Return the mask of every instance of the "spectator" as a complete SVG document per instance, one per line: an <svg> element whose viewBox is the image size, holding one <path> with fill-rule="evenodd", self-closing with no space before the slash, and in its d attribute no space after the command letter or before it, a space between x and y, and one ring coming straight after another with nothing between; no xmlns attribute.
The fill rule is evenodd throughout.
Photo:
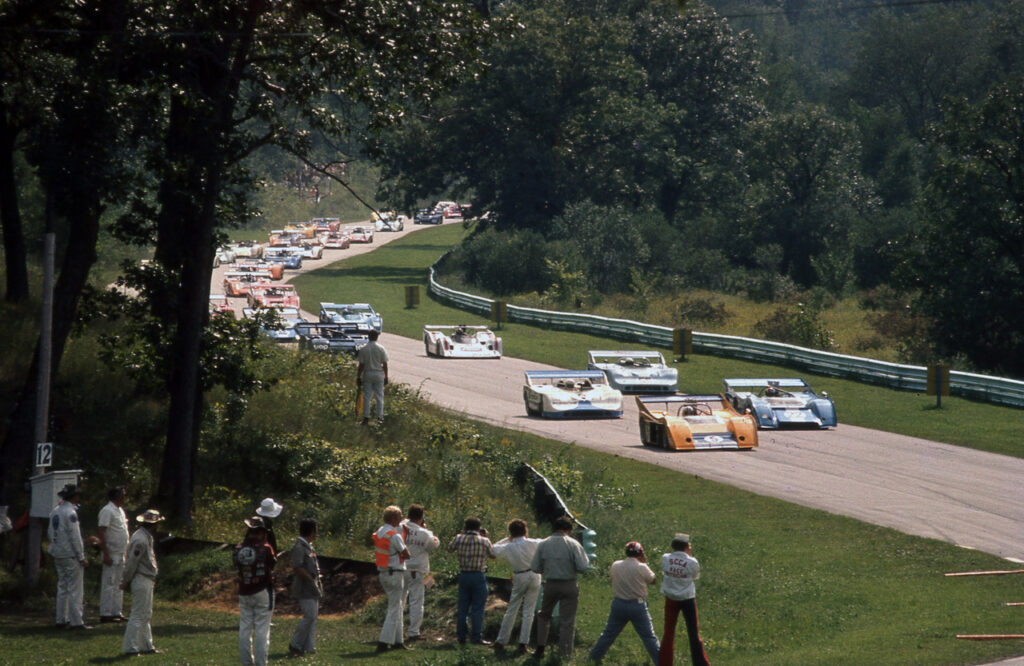
<svg viewBox="0 0 1024 666"><path fill-rule="evenodd" d="M136 521L141 525L132 536L129 543L124 573L121 585L123 590L130 590L132 594L132 605L124 636L122 652L129 655L160 653L153 645L150 622L152 615L153 592L158 569L154 546L158 523L164 520L159 511L154 509L148 509L144 514L137 516Z"/></svg>
<svg viewBox="0 0 1024 666"><path fill-rule="evenodd" d="M679 613L682 612L688 635L692 662L695 666L707 666L709 662L700 639L695 597L695 580L700 577L700 564L692 555L692 549L689 535L680 533L674 536L671 546L674 551L663 555L661 564L663 579L661 590L665 597L665 624L658 662L659 666L672 666L674 654L674 636Z"/></svg>
<svg viewBox="0 0 1024 666"><path fill-rule="evenodd" d="M62 501L52 510L49 517L48 536L50 541L49 552L54 557L54 565L58 578L56 600L56 627L61 628L68 627L72 629L91 629L84 621L84 569L88 564L85 553L78 515L78 502L80 498L80 490L73 484L67 484L58 494Z"/></svg>
<svg viewBox="0 0 1024 666"><path fill-rule="evenodd" d="M408 649L403 640L403 621L405 562L411 556L401 535L400 524L403 518L403 513L400 507L392 505L385 508L383 515L384 524L372 536L375 545L376 561L380 582L387 596L387 613L378 642L377 651L381 652L390 648L399 649Z"/></svg>
<svg viewBox="0 0 1024 666"><path fill-rule="evenodd" d="M261 501L259 506L256 510L256 514L261 517L266 528L268 542L276 556L279 552L278 546L275 533L273 529L273 519L276 519L281 513L283 509L283 505L277 503L271 498L266 498Z"/></svg>
<svg viewBox="0 0 1024 666"><path fill-rule="evenodd" d="M293 596L298 602L302 615L290 642L289 653L296 656L303 654L315 654L316 628L320 600L324 595L324 591L317 556L313 546L314 541L318 535L318 524L316 520L308 518L300 521L298 537L291 552L291 563L294 573L291 591Z"/></svg>
<svg viewBox="0 0 1024 666"><path fill-rule="evenodd" d="M357 370L357 384L363 391L363 412L362 425L368 425L371 402L371 397L375 397L377 402L377 420L379 424L383 424L384 414L384 387L388 382L388 356L384 347L377 343L379 332L371 329L368 334L369 342L357 352L356 359L358 363Z"/></svg>
<svg viewBox="0 0 1024 666"><path fill-rule="evenodd" d="M604 630L589 654L590 659L599 663L627 623L631 623L640 637L654 664L658 664L660 645L654 631L646 599L648 586L654 583L656 578L652 570L646 565L646 557L640 542L632 541L627 544L625 550L626 558L613 563L610 570L613 598L608 619Z"/></svg>
<svg viewBox="0 0 1024 666"><path fill-rule="evenodd" d="M239 651L242 665L265 666L268 658L270 635L270 625L273 608L273 568L277 556L267 541L267 531L261 516L254 516L244 521L247 529L245 539L234 548L233 561L239 573L238 594L240 615L239 626Z"/></svg>
<svg viewBox="0 0 1024 666"><path fill-rule="evenodd" d="M486 537L479 518L471 516L466 518L463 532L454 537L448 546L448 551L456 553L460 569L459 578L456 633L459 644L465 644L467 639L467 616L471 625L470 643L488 645L482 636L485 601L488 593L486 577L486 559L494 557L490 540Z"/></svg>
<svg viewBox="0 0 1024 666"><path fill-rule="evenodd" d="M541 608L537 616L537 649L534 656L539 660L544 656L553 609L558 604L560 614L559 651L566 657L571 655L574 647L575 619L579 594L577 575L587 570L589 561L580 543L570 536L573 521L567 515L554 520L552 534L538 545L530 568L543 576L544 581L542 595Z"/></svg>
<svg viewBox="0 0 1024 666"><path fill-rule="evenodd" d="M513 570L513 585L508 605L499 632L498 638L494 645L496 651L500 653L509 642L518 612L522 608L522 618L517 653L527 654L536 606L541 584L541 576L530 569L536 549L541 540L528 537L528 530L526 522L520 519L514 519L508 525L509 537L504 538L493 545L493 552L500 559L507 561Z"/></svg>
<svg viewBox="0 0 1024 666"><path fill-rule="evenodd" d="M409 624L408 641L415 641L420 639L427 579L430 573L429 555L439 547L440 541L425 525L424 508L418 504L412 504L409 509L408 517L401 523L403 538L410 553L410 558L406 563L405 589L409 611Z"/></svg>
<svg viewBox="0 0 1024 666"><path fill-rule="evenodd" d="M127 518L123 507L126 495L124 486L118 486L108 491L108 502L99 512L97 533L103 558L100 599L100 623L124 621L123 608L123 591L120 586L125 564L125 559L129 537Z"/></svg>

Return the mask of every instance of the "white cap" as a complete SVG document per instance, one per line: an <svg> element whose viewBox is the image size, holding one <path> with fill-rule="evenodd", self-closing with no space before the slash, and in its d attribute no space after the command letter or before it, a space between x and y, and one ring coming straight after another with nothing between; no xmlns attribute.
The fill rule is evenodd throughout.
<svg viewBox="0 0 1024 666"><path fill-rule="evenodd" d="M283 509L283 505L277 503L271 498L265 498L256 510L256 514L264 517L275 518L279 516Z"/></svg>

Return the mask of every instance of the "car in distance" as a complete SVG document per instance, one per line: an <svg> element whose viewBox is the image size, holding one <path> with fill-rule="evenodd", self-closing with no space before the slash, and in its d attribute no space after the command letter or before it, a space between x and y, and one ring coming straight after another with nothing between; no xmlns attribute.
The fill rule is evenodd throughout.
<svg viewBox="0 0 1024 666"><path fill-rule="evenodd" d="M209 294L209 310L211 314L224 313L231 313L233 316L233 309L226 295L222 294Z"/></svg>
<svg viewBox="0 0 1024 666"><path fill-rule="evenodd" d="M223 264L227 263L228 264L235 261L236 255L233 249L229 246L225 247L220 247L215 250L215 254L213 262L213 268L217 268Z"/></svg>
<svg viewBox="0 0 1024 666"><path fill-rule="evenodd" d="M365 330L361 330L357 325L345 323L307 322L302 322L295 325L300 347L317 351L354 353L367 344L369 339Z"/></svg>
<svg viewBox="0 0 1024 666"><path fill-rule="evenodd" d="M286 284L258 283L249 285L248 300L250 307L273 308L301 308L300 299L294 285Z"/></svg>
<svg viewBox="0 0 1024 666"><path fill-rule="evenodd" d="M435 211L429 208L420 208L414 216L414 224L428 224L439 225L443 223L444 219L443 212L439 211Z"/></svg>
<svg viewBox="0 0 1024 666"><path fill-rule="evenodd" d="M224 275L223 286L225 295L231 297L242 297L247 296L252 285L264 283L269 284L271 279L271 275L270 271L255 271L251 272L226 272Z"/></svg>
<svg viewBox="0 0 1024 666"><path fill-rule="evenodd" d="M232 243L227 246L233 253L236 258L246 257L251 258L261 258L265 249L263 244L253 240L241 240Z"/></svg>
<svg viewBox="0 0 1024 666"><path fill-rule="evenodd" d="M678 375L677 370L667 365L662 354L657 351L633 351L591 350L588 354L588 369L604 371L610 385L624 393L675 393L677 389Z"/></svg>
<svg viewBox="0 0 1024 666"><path fill-rule="evenodd" d="M738 413L723 396L716 394L703 395L653 395L635 396L638 408L641 441L644 445L674 450L687 450L752 449L758 445L757 427L752 416Z"/></svg>
<svg viewBox="0 0 1024 666"><path fill-rule="evenodd" d="M321 234L321 238L324 249L347 249L350 245L350 237L347 233L334 231Z"/></svg>
<svg viewBox="0 0 1024 666"><path fill-rule="evenodd" d="M298 334L295 328L297 324L305 322L298 308L274 308L270 312L276 313L276 323L261 324L261 331L275 342L298 342ZM267 311L246 307L242 312L244 317L250 319L256 317L258 313Z"/></svg>
<svg viewBox="0 0 1024 666"><path fill-rule="evenodd" d="M801 378L764 379L760 378L728 378L723 380L725 395L737 412L750 414L756 421L760 429L776 429L788 427L819 428L830 428L838 425L834 401L824 391L820 396Z"/></svg>
<svg viewBox="0 0 1024 666"><path fill-rule="evenodd" d="M289 269L297 269L301 268L303 256L302 251L297 251L288 246L280 246L276 247L268 247L264 252L264 258L270 261L283 264L284 268Z"/></svg>
<svg viewBox="0 0 1024 666"><path fill-rule="evenodd" d="M373 212L372 218L377 232L392 231L400 231L404 230L404 221L402 217L398 216L395 211L381 211L380 214Z"/></svg>
<svg viewBox="0 0 1024 666"><path fill-rule="evenodd" d="M349 235L351 243L373 243L374 239L374 227L371 225L353 225L345 228Z"/></svg>
<svg viewBox="0 0 1024 666"><path fill-rule="evenodd" d="M523 393L527 415L551 418L619 418L622 414L622 393L610 387L602 372L590 370L555 370L551 371L526 371Z"/></svg>
<svg viewBox="0 0 1024 666"><path fill-rule="evenodd" d="M372 329L382 332L382 317L373 310L372 306L366 303L343 304L322 302L319 316L320 322L331 323L337 323L356 324L359 329L367 332Z"/></svg>
<svg viewBox="0 0 1024 666"><path fill-rule="evenodd" d="M448 358L502 358L502 339L485 326L451 325L424 325L424 343L427 356L434 356Z"/></svg>

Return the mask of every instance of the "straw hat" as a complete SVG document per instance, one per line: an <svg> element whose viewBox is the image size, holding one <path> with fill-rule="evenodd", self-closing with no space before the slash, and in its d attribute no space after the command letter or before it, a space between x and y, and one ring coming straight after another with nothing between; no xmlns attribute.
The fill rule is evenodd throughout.
<svg viewBox="0 0 1024 666"><path fill-rule="evenodd" d="M143 514L136 516L136 521L140 523L154 524L165 520L165 517L162 516L159 510L153 509L148 509Z"/></svg>
<svg viewBox="0 0 1024 666"><path fill-rule="evenodd" d="M270 518L275 518L279 516L283 509L283 505L277 503L270 497L263 499L256 511L257 515Z"/></svg>

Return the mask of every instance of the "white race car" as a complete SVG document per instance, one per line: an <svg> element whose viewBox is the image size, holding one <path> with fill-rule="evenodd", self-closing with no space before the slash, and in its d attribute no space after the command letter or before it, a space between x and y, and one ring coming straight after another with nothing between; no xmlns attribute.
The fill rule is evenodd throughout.
<svg viewBox="0 0 1024 666"><path fill-rule="evenodd" d="M403 218L395 213L395 211L383 211L379 214L373 213L371 218L374 223L376 232L393 231L402 231L404 228L404 222Z"/></svg>
<svg viewBox="0 0 1024 666"><path fill-rule="evenodd" d="M427 356L433 356L451 358L500 358L502 354L502 339L485 326L449 325L424 325L424 342Z"/></svg>
<svg viewBox="0 0 1024 666"><path fill-rule="evenodd" d="M541 416L551 418L620 418L623 412L621 392L609 386L603 372L594 370L557 370L553 371L525 371L524 400L527 413L532 416Z"/></svg>
<svg viewBox="0 0 1024 666"><path fill-rule="evenodd" d="M612 387L626 393L676 393L678 374L676 369L667 365L662 354L656 351L614 351L590 350L587 369L603 371Z"/></svg>

